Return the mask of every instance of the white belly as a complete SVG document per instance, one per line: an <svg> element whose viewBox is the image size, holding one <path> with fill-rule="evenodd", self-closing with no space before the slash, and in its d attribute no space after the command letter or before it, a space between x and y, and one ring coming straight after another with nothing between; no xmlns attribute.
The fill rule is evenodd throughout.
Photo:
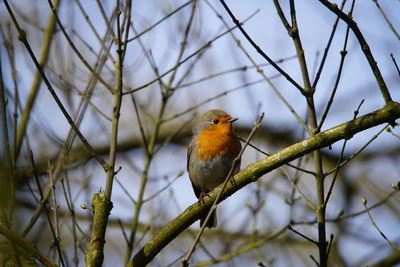
<svg viewBox="0 0 400 267"><path fill-rule="evenodd" d="M196 162L192 162L189 165L189 171L190 177L194 185L198 187L207 192L210 191L222 183L223 183L233 163L225 157L216 157L215 159L206 161L197 160Z"/></svg>

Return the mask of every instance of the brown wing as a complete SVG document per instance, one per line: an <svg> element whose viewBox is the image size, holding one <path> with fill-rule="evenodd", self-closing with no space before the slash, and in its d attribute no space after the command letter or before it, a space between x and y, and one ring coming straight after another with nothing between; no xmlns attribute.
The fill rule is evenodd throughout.
<svg viewBox="0 0 400 267"><path fill-rule="evenodd" d="M194 146L190 143L188 147L187 154L187 170L189 173L189 165L191 153L193 147ZM190 172L189 175L190 177Z"/></svg>
<svg viewBox="0 0 400 267"><path fill-rule="evenodd" d="M194 185L194 183L193 183L190 175L189 166L190 159L193 147L192 143L190 143L188 148L187 155L187 169L192 186L195 194L197 198L199 198L201 193L201 188Z"/></svg>
<svg viewBox="0 0 400 267"><path fill-rule="evenodd" d="M237 157L237 156L240 152L242 147L239 138L238 139L236 135L236 144L233 146L235 146L235 150L233 154L236 156L232 159L232 160ZM236 166L235 165L235 169L234 169L232 174L234 175L240 171L241 159L240 157L239 159Z"/></svg>

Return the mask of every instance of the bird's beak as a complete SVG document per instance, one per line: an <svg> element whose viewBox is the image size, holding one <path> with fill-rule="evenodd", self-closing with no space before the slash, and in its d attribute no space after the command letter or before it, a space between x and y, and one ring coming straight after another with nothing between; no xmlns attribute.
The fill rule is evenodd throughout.
<svg viewBox="0 0 400 267"><path fill-rule="evenodd" d="M227 122L232 123L236 121L237 120L239 119L237 118L232 118L228 120L227 121Z"/></svg>

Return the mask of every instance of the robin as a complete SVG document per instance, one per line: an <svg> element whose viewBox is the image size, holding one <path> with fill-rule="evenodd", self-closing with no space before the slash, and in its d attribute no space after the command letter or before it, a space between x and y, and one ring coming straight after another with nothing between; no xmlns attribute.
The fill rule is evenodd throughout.
<svg viewBox="0 0 400 267"><path fill-rule="evenodd" d="M235 135L232 124L238 118L232 118L229 114L224 111L215 109L216 110L210 110L203 114L193 127L193 136L188 148L187 159L187 168L194 192L201 203L204 197L217 186L224 182L232 166L234 159L239 155L241 148L241 144L239 138ZM216 210L215 210L205 226L211 228L217 225ZM240 158L233 171L232 176L238 172L240 168ZM200 219L200 226L203 226L207 213Z"/></svg>

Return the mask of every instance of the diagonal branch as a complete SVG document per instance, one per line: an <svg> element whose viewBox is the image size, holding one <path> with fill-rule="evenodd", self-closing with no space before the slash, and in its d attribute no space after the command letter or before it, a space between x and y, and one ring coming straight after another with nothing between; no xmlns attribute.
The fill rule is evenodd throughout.
<svg viewBox="0 0 400 267"><path fill-rule="evenodd" d="M57 266L57 264L55 263L49 258L39 250L31 243L26 240L10 229L1 224L0 225L0 235L2 235L6 237L12 241L13 243L17 245L23 249L39 261L45 266Z"/></svg>
<svg viewBox="0 0 400 267"><path fill-rule="evenodd" d="M17 158L22 146L22 143L26 133L26 129L29 122L30 115L31 115L35 100L36 100L39 90L42 79L38 69L35 73L33 81L30 90L28 98L24 107L18 127L17 134L17 139L13 142L15 142L15 148L14 155L15 159ZM44 33L43 42L38 63L43 68L45 68L47 64L51 48L51 44L53 39L53 35L55 28L56 23L54 13L51 13L48 22L47 26ZM56 13L58 10L60 0L54 2L54 7Z"/></svg>

